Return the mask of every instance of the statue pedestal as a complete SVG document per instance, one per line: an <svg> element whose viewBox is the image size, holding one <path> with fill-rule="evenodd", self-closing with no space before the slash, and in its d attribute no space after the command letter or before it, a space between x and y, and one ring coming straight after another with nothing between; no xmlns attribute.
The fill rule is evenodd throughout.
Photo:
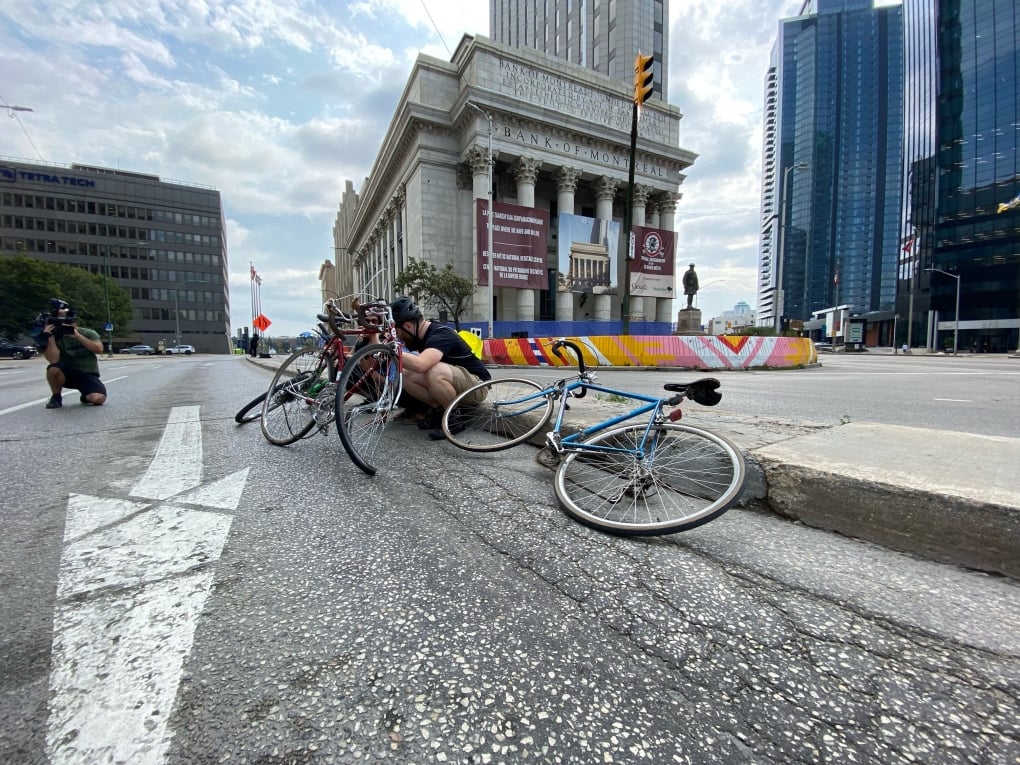
<svg viewBox="0 0 1020 765"><path fill-rule="evenodd" d="M700 309L692 308L688 309L684 308L678 312L676 329L674 334L679 335L694 335L701 336L706 334L701 327L701 313Z"/></svg>

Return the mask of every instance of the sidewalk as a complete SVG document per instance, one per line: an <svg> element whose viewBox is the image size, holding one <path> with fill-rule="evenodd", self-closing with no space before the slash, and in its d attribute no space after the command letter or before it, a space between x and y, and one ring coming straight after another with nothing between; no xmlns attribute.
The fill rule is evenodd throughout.
<svg viewBox="0 0 1020 765"><path fill-rule="evenodd" d="M1017 487L1020 468L1020 439L997 437L869 423L837 425L734 416L704 416L692 423L728 437L744 452L749 472L743 502L760 504L807 525L836 532L928 558L1020 579L1020 491ZM571 426L600 421L620 405L589 398L571 410ZM285 356L247 361L275 370Z"/></svg>

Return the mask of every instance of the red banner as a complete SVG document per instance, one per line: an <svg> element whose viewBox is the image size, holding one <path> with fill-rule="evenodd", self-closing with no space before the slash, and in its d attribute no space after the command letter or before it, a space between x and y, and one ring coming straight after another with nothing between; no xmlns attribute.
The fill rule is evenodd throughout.
<svg viewBox="0 0 1020 765"><path fill-rule="evenodd" d="M495 286L540 289L548 289L547 259L549 211L498 202L494 204L495 212L493 223ZM486 246L488 238L488 200L477 200L476 209L477 238L478 284L483 286L488 284L488 250Z"/></svg>
<svg viewBox="0 0 1020 765"><path fill-rule="evenodd" d="M637 296L668 298L675 297L675 232L666 230L635 225L631 228L634 236L634 259L630 262L631 280L631 294Z"/></svg>

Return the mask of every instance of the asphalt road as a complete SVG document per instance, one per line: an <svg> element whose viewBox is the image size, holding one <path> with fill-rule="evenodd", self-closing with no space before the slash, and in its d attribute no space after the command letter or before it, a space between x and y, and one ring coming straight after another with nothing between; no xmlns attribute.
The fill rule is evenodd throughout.
<svg viewBox="0 0 1020 765"><path fill-rule="evenodd" d="M1020 757L1020 593L1017 583L925 561L797 525L755 510L734 510L696 531L661 539L618 539L570 522L556 507L549 474L527 446L495 456L467 455L404 424L388 430L388 463L371 479L349 465L332 431L286 448L269 446L254 425L235 426L232 413L268 385L270 374L238 358L197 356L105 361L110 405L45 411L39 366L0 366L0 514L5 532L0 539L0 762L22 763L613 762L617 763L858 762L1016 763ZM865 380L858 359L839 359L813 371L725 375L724 406L774 401L776 417L822 419L823 382L857 391L833 417L865 415L878 390L911 387L910 399L955 398L969 385L971 402L991 402L1017 383L1005 361L936 382L929 368L903 381L904 367ZM994 427L981 404L961 411L980 428ZM640 386L660 373L615 373ZM875 375L900 359L866 360Z"/></svg>

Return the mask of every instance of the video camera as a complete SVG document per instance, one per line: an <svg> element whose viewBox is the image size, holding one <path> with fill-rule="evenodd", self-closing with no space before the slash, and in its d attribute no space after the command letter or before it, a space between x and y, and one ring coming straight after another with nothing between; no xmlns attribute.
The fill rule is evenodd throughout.
<svg viewBox="0 0 1020 765"><path fill-rule="evenodd" d="M73 326L77 320L76 312L70 304L63 300L52 297L49 301L49 311L40 313L36 320L37 332L30 333L37 337L37 342L45 340L41 330L48 326L54 326L53 332L54 336L73 335ZM66 315L61 316L59 312L66 309Z"/></svg>

